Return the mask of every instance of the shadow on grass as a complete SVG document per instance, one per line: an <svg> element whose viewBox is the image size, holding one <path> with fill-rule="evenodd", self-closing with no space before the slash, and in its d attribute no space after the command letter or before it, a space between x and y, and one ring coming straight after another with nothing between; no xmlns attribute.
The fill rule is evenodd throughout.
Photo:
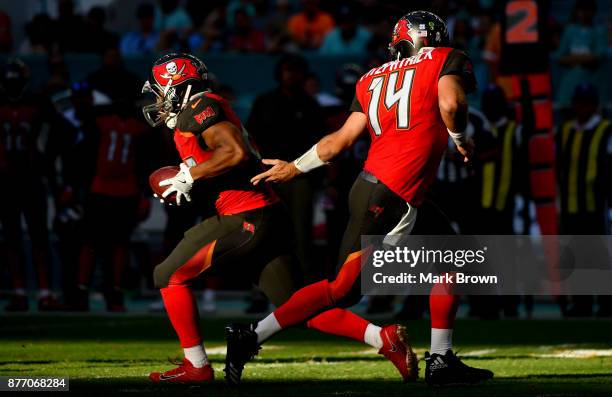
<svg viewBox="0 0 612 397"><path fill-rule="evenodd" d="M254 397L265 396L301 397L350 395L395 396L468 396L473 397L488 396L503 397L556 395L561 396L609 396L612 391L612 385L607 381L611 374L592 375L569 375L502 378L479 385L446 387L429 387L421 380L415 383L405 384L389 380L369 380L371 381L321 379L290 381L267 381L263 380L253 381L246 380L237 388L228 387L222 380L200 386L174 385L151 385L146 379L136 378L81 380L71 380L71 390L97 394L111 395L122 392L155 394L181 393L181 395L244 396ZM580 381L598 377L603 379L601 383L594 385ZM556 382L562 378L564 382Z"/></svg>
<svg viewBox="0 0 612 397"><path fill-rule="evenodd" d="M384 357L373 354L369 356L364 355L344 356L310 355L303 355L295 357L279 357L267 358L265 355L259 356L250 363L252 364L287 364L324 363L379 362L385 361ZM172 357L168 357L167 361L163 359L139 358L125 358L121 359L117 358L102 359L96 358L75 360L75 362L81 363L100 364L114 364L119 365L132 364L130 365L139 364L145 365L150 364L162 363L166 361L171 362ZM52 364L65 363L65 360L0 360L0 366L11 365L29 365ZM533 357L526 355L518 355L514 356L506 355L495 355L484 357L466 357L470 360L481 361L493 361L499 359L533 359ZM210 357L209 362L216 364L224 364L224 355L215 355Z"/></svg>
<svg viewBox="0 0 612 397"><path fill-rule="evenodd" d="M174 340L175 335L167 319L160 317L137 316L109 317L87 315L62 317L58 319L46 316L27 315L29 316L7 316L0 321L0 344L6 341L15 342L40 341L38 340L75 342L82 341L104 341L166 342ZM513 320L491 321L469 320L458 320L455 335L457 341L462 347L475 346L532 346L558 344L586 343L599 344L610 346L610 334L612 330L612 321L600 319L566 320ZM338 338L312 331L298 328L283 333L273 340L278 341L289 341L307 344L313 341L326 343L338 341ZM224 328L232 319L203 319L202 324L208 343L224 343ZM429 322L424 320L406 322L413 343L417 345L429 343Z"/></svg>

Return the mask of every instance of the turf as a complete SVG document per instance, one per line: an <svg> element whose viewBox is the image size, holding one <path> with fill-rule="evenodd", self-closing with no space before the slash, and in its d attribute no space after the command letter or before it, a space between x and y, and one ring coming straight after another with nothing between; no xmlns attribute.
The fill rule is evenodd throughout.
<svg viewBox="0 0 612 397"><path fill-rule="evenodd" d="M69 376L71 391L85 392L90 395L113 395L122 392L165 394L176 392L185 395L279 396L288 397L334 395L410 396L419 395L520 396L612 396L612 320L547 320L486 322L466 320L459 321L455 335L459 355L465 355L465 363L492 369L496 374L496 379L480 386L447 388L428 388L423 381L407 385L400 383L394 368L372 350L358 343L299 329L289 331L269 342L260 355L245 371L243 384L237 389L230 389L223 383L223 327L228 320L204 320L203 325L206 344L218 377L214 383L200 387L173 386L156 387L148 383L146 376L150 371L169 368L167 357L180 356L180 350L167 320L163 317L12 316L0 318L0 375ZM415 347L421 355L428 342L428 325L425 320L407 323ZM580 358L560 356L581 354Z"/></svg>

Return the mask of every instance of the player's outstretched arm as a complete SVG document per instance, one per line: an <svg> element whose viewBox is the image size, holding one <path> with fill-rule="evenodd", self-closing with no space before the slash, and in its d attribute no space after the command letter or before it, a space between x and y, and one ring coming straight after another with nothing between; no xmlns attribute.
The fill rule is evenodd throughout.
<svg viewBox="0 0 612 397"><path fill-rule="evenodd" d="M261 181L268 182L284 182L292 179L299 174L308 172L325 164L347 148L354 144L365 129L367 121L366 114L359 112L353 112L347 119L342 127L338 130L324 137L300 157L292 162L288 162L276 159L264 159L262 162L267 165L272 165L270 169L253 177L250 181L255 185Z"/></svg>
<svg viewBox="0 0 612 397"><path fill-rule="evenodd" d="M444 75L439 79L438 85L439 108L443 120L447 128L449 134L457 146L458 150L464 157L465 162L470 161L473 151L473 142L467 136L465 132L467 127L468 115L468 105L465 91L461 77L458 75Z"/></svg>

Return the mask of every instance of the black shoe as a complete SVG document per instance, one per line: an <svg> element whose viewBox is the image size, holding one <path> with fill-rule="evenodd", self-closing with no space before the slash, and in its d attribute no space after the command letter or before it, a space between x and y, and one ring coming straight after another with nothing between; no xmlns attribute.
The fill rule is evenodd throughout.
<svg viewBox="0 0 612 397"><path fill-rule="evenodd" d="M29 310L29 303L27 295L22 295L18 294L13 296L9 302L5 307L6 312L24 312Z"/></svg>
<svg viewBox="0 0 612 397"><path fill-rule="evenodd" d="M42 312L53 311L59 311L64 310L64 307L54 295L48 295L38 299L38 310Z"/></svg>
<svg viewBox="0 0 612 397"><path fill-rule="evenodd" d="M572 306L566 311L565 316L565 317L569 317L580 318L589 317L593 316L593 311L592 307L588 307Z"/></svg>
<svg viewBox="0 0 612 397"><path fill-rule="evenodd" d="M66 301L65 308L66 311L77 312L87 312L90 310L89 299L89 290L85 288L77 287L70 291Z"/></svg>
<svg viewBox="0 0 612 397"><path fill-rule="evenodd" d="M260 347L257 342L257 335L254 331L252 325L238 324L230 324L226 329L227 352L224 371L227 382L231 385L239 385L243 369L245 364L258 354Z"/></svg>
<svg viewBox="0 0 612 397"><path fill-rule="evenodd" d="M426 369L425 374L425 380L428 385L466 385L478 383L493 378L493 372L485 369L481 369L470 367L462 362L451 350L449 350L443 355L435 353L430 355L428 351L425 354Z"/></svg>
<svg viewBox="0 0 612 397"><path fill-rule="evenodd" d="M124 296L121 290L114 288L113 289L106 291L104 295L106 304L106 308L108 312L122 313L127 311L124 302Z"/></svg>

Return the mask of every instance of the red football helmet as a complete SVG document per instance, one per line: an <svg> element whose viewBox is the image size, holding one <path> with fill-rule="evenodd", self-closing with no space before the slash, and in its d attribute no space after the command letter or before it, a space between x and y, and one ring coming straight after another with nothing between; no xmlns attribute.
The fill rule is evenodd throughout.
<svg viewBox="0 0 612 397"><path fill-rule="evenodd" d="M163 56L154 62L151 73L151 78L143 86L142 92L154 94L154 102L148 105L143 106L143 113L145 118L150 125L156 127L165 122L169 127L173 129L178 114L186 104L191 96L207 88L208 72L204 63L193 55L180 53L172 53Z"/></svg>
<svg viewBox="0 0 612 397"><path fill-rule="evenodd" d="M447 45L449 40L447 28L445 22L437 15L427 11L415 11L407 14L398 21L395 26L393 31L391 43L389 45L389 50L393 58L401 59L415 55L422 47L439 47Z"/></svg>

